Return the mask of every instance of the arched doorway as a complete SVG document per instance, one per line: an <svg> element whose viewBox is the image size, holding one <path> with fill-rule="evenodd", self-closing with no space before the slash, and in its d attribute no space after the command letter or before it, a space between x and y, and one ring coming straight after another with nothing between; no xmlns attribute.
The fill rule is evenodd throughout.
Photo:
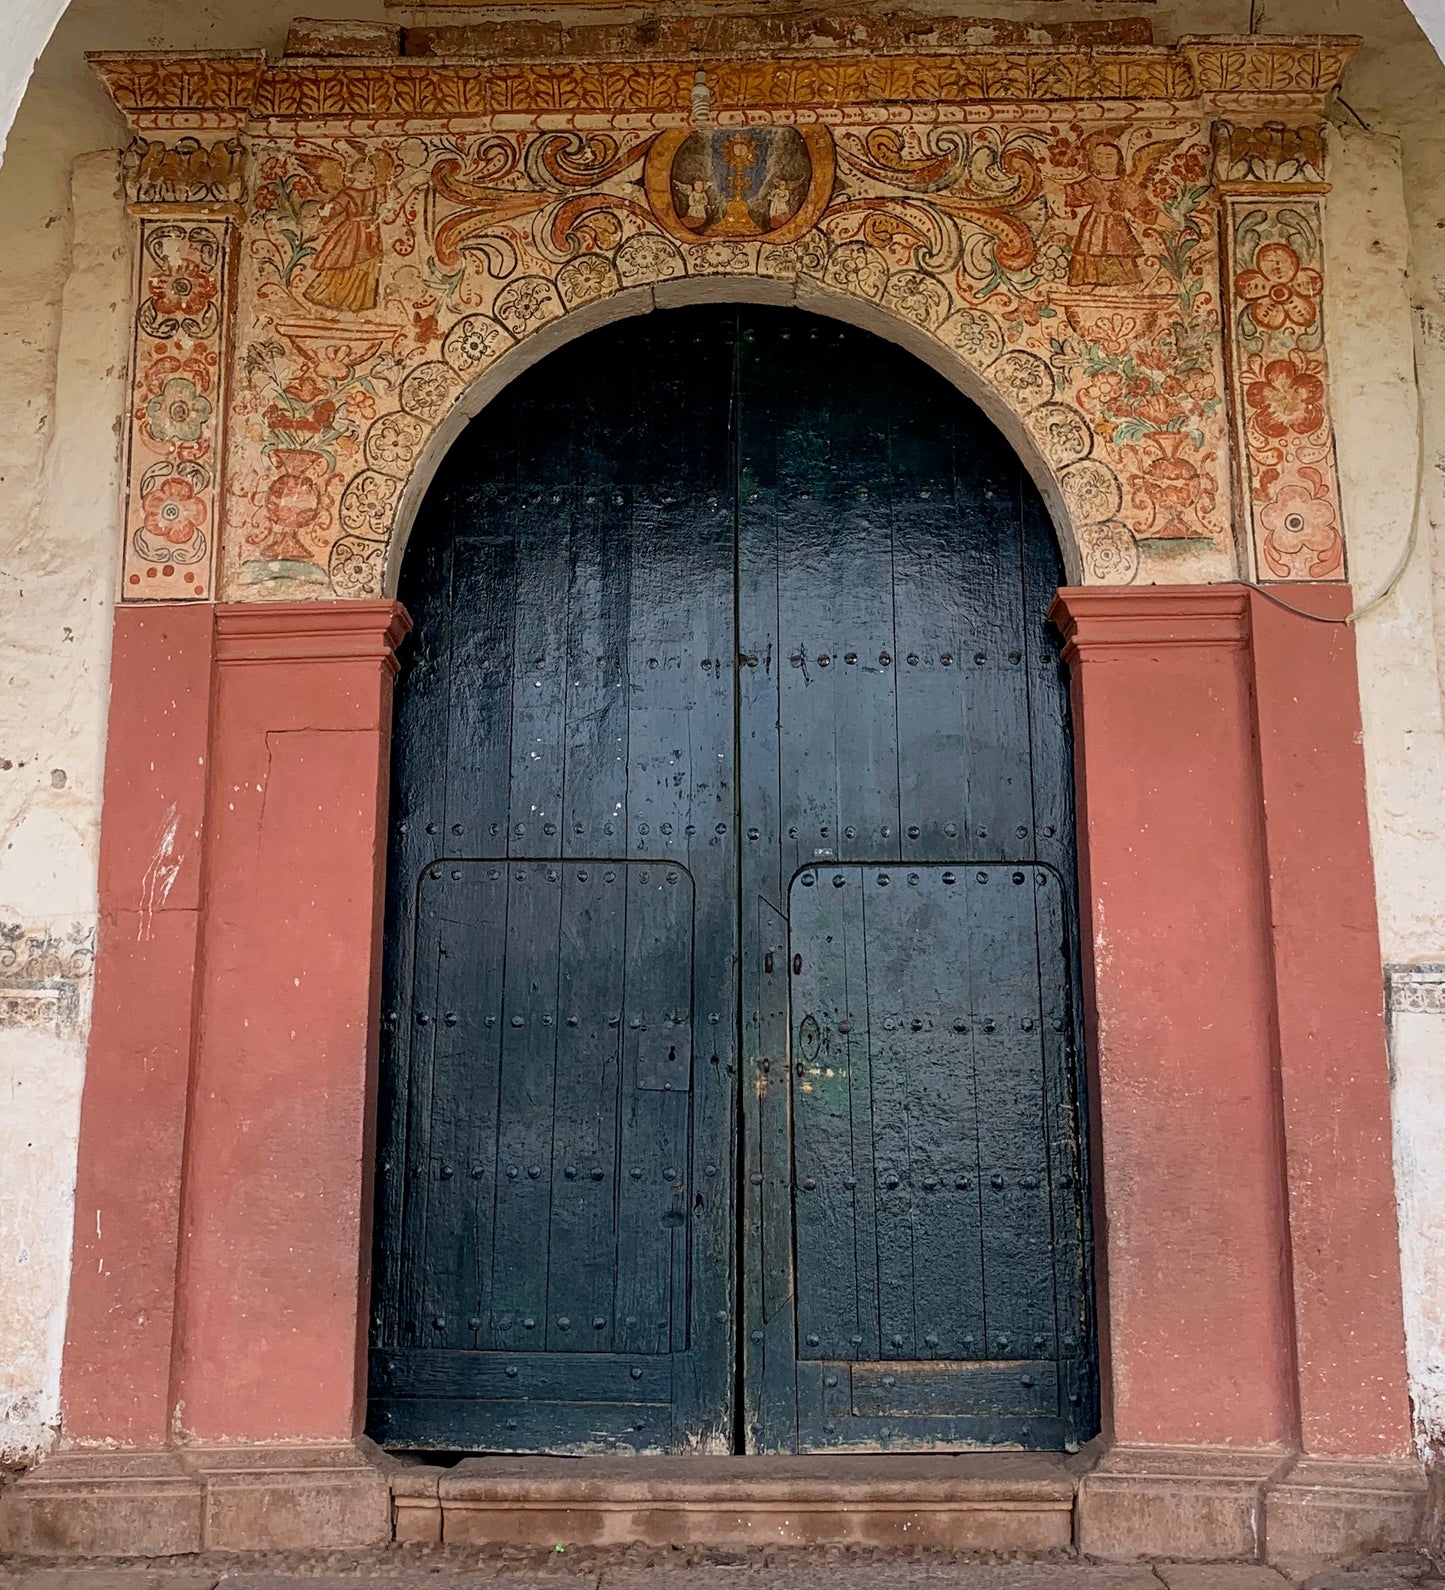
<svg viewBox="0 0 1445 1590"><path fill-rule="evenodd" d="M879 338L792 310L707 306L624 323L583 337L520 378L458 438L430 490L404 563L399 594L417 624L396 697L369 1432L392 1447L498 1451L801 1451L1073 1446L1096 1428L1075 934L1074 851L1067 696L1046 612L1063 572L1044 509L1017 458L985 418L942 379Z"/></svg>

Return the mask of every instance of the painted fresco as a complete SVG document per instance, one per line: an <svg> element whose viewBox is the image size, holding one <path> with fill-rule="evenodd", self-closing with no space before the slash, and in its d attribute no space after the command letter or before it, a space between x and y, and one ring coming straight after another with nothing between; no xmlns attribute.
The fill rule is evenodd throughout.
<svg viewBox="0 0 1445 1590"><path fill-rule="evenodd" d="M1025 128L883 127L868 129L717 129L636 136L571 132L261 146L243 269L230 490L226 593L377 595L399 492L426 437L467 383L516 342L563 313L630 287L681 277L737 274L796 280L871 301L938 336L980 372L1025 422L1059 480L1093 580L1134 579L1147 542L1157 564L1219 575L1231 561L1214 232L1209 204L1208 143L1199 125L1130 126Z"/></svg>
<svg viewBox="0 0 1445 1590"><path fill-rule="evenodd" d="M657 62L600 70L580 97L615 96L618 108L547 127L531 102L553 93L541 77L318 67L263 71L249 82L248 187L222 221L213 202L152 204L146 212L137 354L126 595L203 595L214 578L227 599L380 596L406 484L427 441L470 383L549 322L627 290L685 278L748 277L792 284L799 303L861 298L941 344L1034 441L1089 583L1210 581L1239 573L1229 476L1236 460L1263 578L1342 578L1343 559L1319 337L1318 200L1281 203L1276 160L1267 203L1246 207L1257 172L1216 172L1218 124L1172 99L1040 102L866 110L871 97L904 89L900 61L726 63L711 75ZM906 99L944 88L1016 99L1109 83L1160 96L1177 93L1183 68L1233 91L1315 96L1349 52L1267 50L1171 52L1018 51L913 63ZM146 57L125 81L134 97L201 98L189 68ZM183 278L196 299L162 335L159 317ZM232 313L216 317L227 249L238 257ZM802 113L798 102L825 90L864 107ZM477 108L500 95L520 107L507 131ZM684 112L640 116L622 106L685 96ZM771 96L788 101L787 114L714 108ZM225 404L224 504L217 515L217 428Z"/></svg>

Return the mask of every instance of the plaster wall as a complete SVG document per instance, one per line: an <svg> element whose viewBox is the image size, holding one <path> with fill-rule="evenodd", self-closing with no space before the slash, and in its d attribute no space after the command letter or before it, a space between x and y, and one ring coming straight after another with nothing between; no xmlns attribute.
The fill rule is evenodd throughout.
<svg viewBox="0 0 1445 1590"><path fill-rule="evenodd" d="M0 804L0 929L22 947L12 965L0 940L0 1461L31 1456L54 1438L74 1178L77 1108L87 1023L108 639L119 535L117 499L131 265L113 155L124 134L81 62L84 49L279 47L297 4L263 0L242 9L222 0L177 9L171 0L77 0L66 13L36 69L0 169L0 413ZM1445 69L1399 0L1266 0L1256 17L1263 31L1363 32L1368 43L1349 73L1332 143L1327 309L1339 456L1352 576L1362 596L1388 579L1408 539L1415 490L1417 389L1423 400L1424 465L1416 546L1395 594L1358 626L1364 734L1384 959L1394 965L1445 962L1445 826L1440 795L1445 769L1439 643L1445 632L1445 147L1439 128ZM1445 1118L1445 996L1392 1019L1407 1325L1417 1425L1423 1440L1445 1442L1445 1224L1445 1137L1422 1123ZM1146 5L1158 39L1246 28L1246 0ZM1072 1L953 3L930 8L1061 20L1090 11ZM376 0L308 0L308 15L409 19ZM27 19L37 41L48 5L37 0L0 23Z"/></svg>

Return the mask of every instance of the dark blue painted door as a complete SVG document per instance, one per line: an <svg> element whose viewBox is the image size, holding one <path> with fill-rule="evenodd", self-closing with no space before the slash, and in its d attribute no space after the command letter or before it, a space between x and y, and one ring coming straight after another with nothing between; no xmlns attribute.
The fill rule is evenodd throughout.
<svg viewBox="0 0 1445 1590"><path fill-rule="evenodd" d="M417 623L397 687L369 1431L388 1446L492 1451L690 1451L1067 1446L1093 1431L1079 1097L1067 701L1044 613L1060 573L1039 499L1001 438L953 389L887 344L795 312L709 308L652 317L588 336L523 377L462 435L429 494L408 552L400 593Z"/></svg>

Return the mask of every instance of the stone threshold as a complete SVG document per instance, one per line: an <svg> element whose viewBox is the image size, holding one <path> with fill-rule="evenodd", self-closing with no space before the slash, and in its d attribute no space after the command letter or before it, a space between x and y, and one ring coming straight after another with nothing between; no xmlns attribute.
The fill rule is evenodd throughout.
<svg viewBox="0 0 1445 1590"><path fill-rule="evenodd" d="M0 1497L0 1555L165 1557L209 1551L344 1550L385 1544L513 1546L855 1547L1033 1555L1071 1548L1094 1560L1317 1564L1420 1541L1427 1491L1418 1461L1302 1457L1280 1450L1092 1444L1078 1455L1011 1452L734 1457L465 1458L453 1467L395 1457L361 1439L335 1443L63 1451L43 1460Z"/></svg>
<svg viewBox="0 0 1445 1590"><path fill-rule="evenodd" d="M1070 1546L1078 1480L1089 1461L1060 1455L1006 1452L950 1455L854 1455L632 1458L467 1458L450 1469L385 1460L393 1498L395 1539L412 1543L547 1545L560 1542L588 1545L808 1546L826 1543L940 1548L952 1551L1042 1552Z"/></svg>

